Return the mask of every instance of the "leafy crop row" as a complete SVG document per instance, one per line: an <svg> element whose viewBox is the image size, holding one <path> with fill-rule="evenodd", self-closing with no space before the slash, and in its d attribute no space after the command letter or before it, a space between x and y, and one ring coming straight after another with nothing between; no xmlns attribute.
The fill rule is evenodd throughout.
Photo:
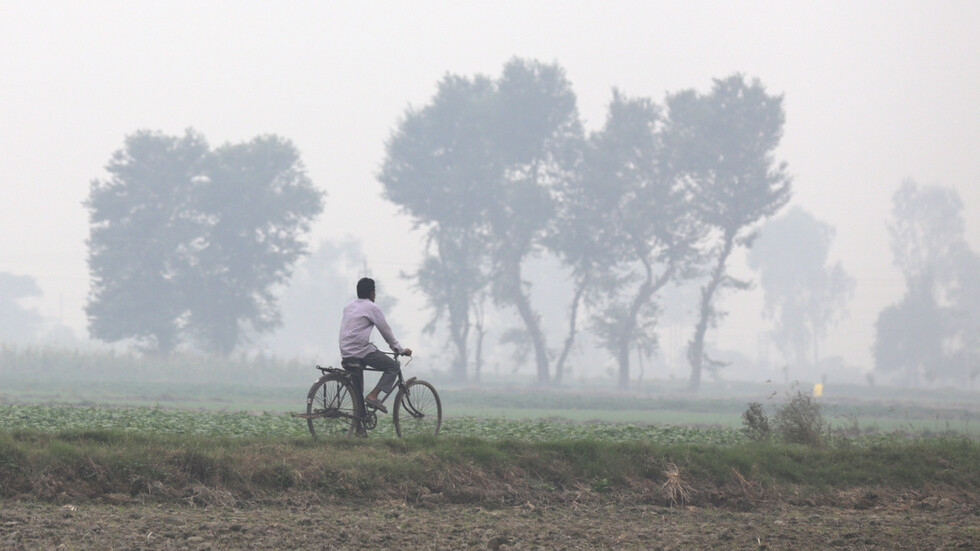
<svg viewBox="0 0 980 551"><path fill-rule="evenodd" d="M49 432L113 431L239 437L308 437L306 421L280 414L191 410L175 410L156 408L109 408L30 405L0 406L0 430L31 430ZM575 439L594 439L608 441L626 441L637 440L663 444L685 443L730 444L742 440L742 434L735 429L616 423L574 423L557 420L535 421L461 417L445 419L441 434L452 436L472 437L488 440L512 439L530 441L549 441ZM390 417L382 415L371 435L375 437L394 437L394 429Z"/></svg>

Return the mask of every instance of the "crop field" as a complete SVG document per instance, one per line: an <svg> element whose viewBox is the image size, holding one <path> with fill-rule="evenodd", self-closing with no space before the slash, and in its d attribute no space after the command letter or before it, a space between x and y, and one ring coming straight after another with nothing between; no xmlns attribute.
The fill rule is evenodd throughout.
<svg viewBox="0 0 980 551"><path fill-rule="evenodd" d="M288 415L303 408L311 376L297 377L295 382L256 378L246 383L228 376L184 380L117 359L117 377L71 377L58 358L39 357L34 373L0 368L0 548L218 548L625 549L869 549L980 548L980 399L969 391L836 388L816 401L826 421L812 444L789 443L776 435L760 440L744 429L743 414L750 402L759 402L772 414L798 389L710 382L696 399L665 382L624 394L600 385L542 389L491 381L481 385L455 386L432 375L444 405L444 424L437 438L398 439L389 415L382 415L367 439L311 439L305 421Z"/></svg>
<svg viewBox="0 0 980 551"><path fill-rule="evenodd" d="M8 430L40 431L59 433L102 431L130 431L145 434L182 434L221 437L308 437L306 422L283 414L149 408L121 408L21 405L0 406L0 426ZM489 440L512 439L531 441L579 439L593 439L613 441L638 440L663 444L683 442L694 443L729 444L743 440L741 432L732 428L649 424L596 422L579 423L562 420L519 420L496 418L453 417L445 419L440 435L447 437L473 437ZM370 435L390 439L396 436L393 424L384 416Z"/></svg>

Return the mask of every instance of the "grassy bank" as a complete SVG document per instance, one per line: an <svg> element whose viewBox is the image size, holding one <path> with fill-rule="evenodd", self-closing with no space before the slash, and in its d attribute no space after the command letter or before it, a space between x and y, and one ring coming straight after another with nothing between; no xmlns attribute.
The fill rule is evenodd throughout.
<svg viewBox="0 0 980 551"><path fill-rule="evenodd" d="M980 488L980 443L966 438L898 439L817 448L767 443L655 445L644 441L611 441L592 439L536 441L443 437L419 440L386 439L313 441L307 438L225 438L160 434L150 435L108 431L69 433L0 431L0 498L52 501L107 500L111 502L148 501L231 504L300 495L319 500L351 499L429 501L499 505L602 499L659 504L734 504L741 506L786 499L835 500L854 488L873 489L872 496L948 488L975 505Z"/></svg>

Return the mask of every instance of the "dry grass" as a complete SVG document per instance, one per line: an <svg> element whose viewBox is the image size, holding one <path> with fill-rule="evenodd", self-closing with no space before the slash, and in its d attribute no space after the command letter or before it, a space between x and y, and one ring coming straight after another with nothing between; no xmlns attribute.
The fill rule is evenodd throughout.
<svg viewBox="0 0 980 551"><path fill-rule="evenodd" d="M673 463L669 463L664 471L666 477L666 481L662 487L666 497L672 506L678 505L685 506L697 492L688 482L677 465Z"/></svg>

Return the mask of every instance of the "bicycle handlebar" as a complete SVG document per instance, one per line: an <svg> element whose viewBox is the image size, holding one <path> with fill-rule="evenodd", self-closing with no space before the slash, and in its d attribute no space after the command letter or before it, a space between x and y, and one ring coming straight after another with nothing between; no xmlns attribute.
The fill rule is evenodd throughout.
<svg viewBox="0 0 980 551"><path fill-rule="evenodd" d="M400 353L396 351L391 351L389 352L381 352L383 353L392 356L396 361L399 356L404 356L409 358L404 367L405 367L414 359L414 355L407 355Z"/></svg>

